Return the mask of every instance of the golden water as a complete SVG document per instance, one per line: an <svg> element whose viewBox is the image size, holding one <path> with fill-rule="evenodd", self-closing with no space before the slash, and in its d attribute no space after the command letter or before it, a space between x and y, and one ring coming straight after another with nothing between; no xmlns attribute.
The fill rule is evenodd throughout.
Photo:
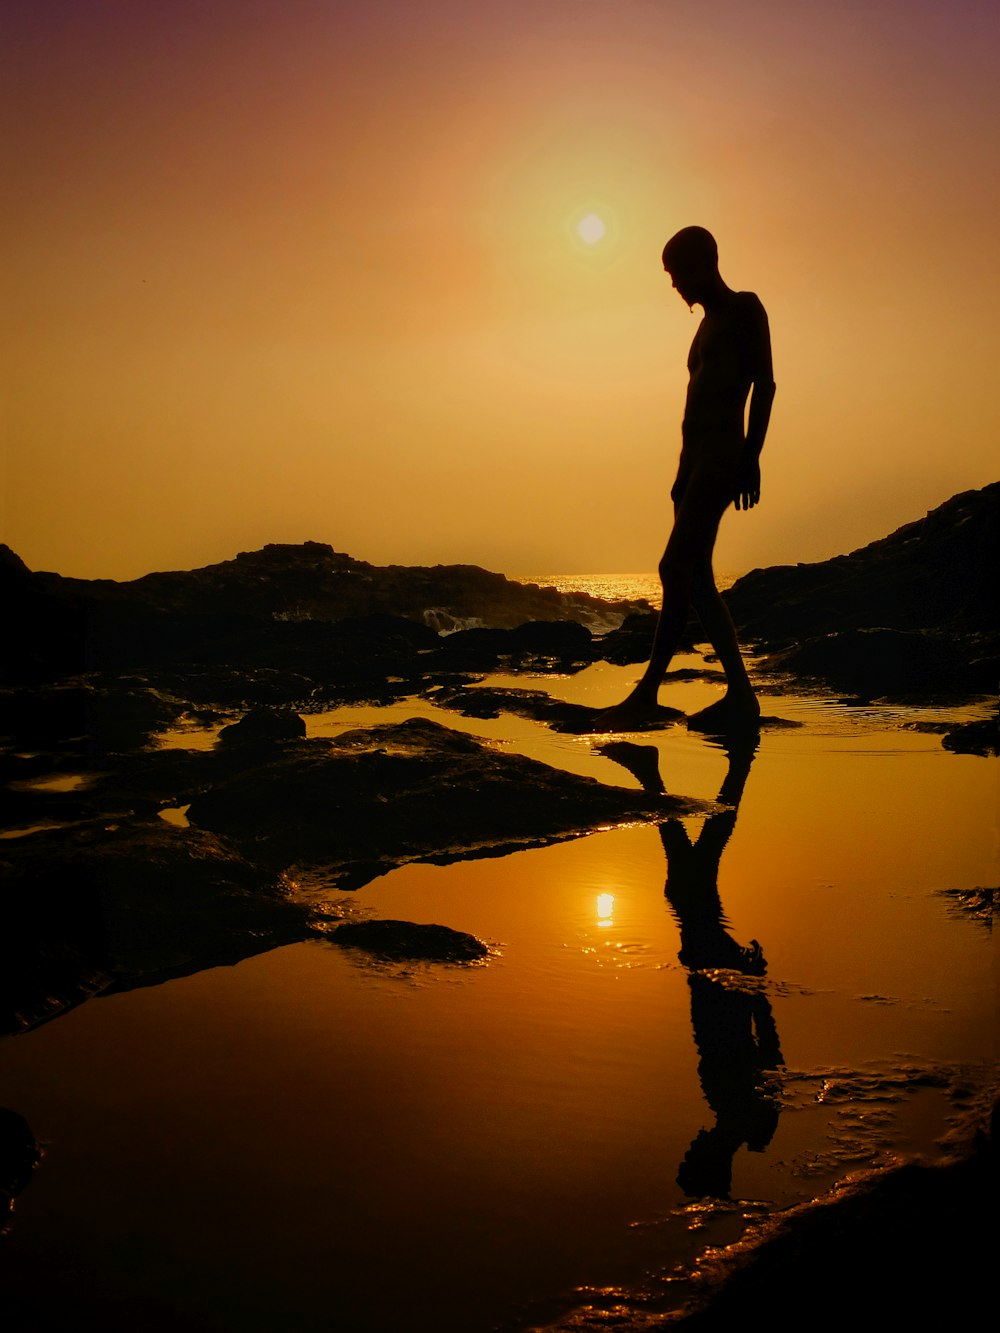
<svg viewBox="0 0 1000 1333"><path fill-rule="evenodd" d="M358 913L446 924L479 935L496 949L488 964L470 969L365 964L322 942L296 945L154 988L94 1000L41 1029L0 1044L0 1103L18 1109L47 1146L45 1161L20 1199L3 1261L15 1285L37 1285L39 1311L68 1283L82 1313L99 1308L102 1328L481 1332L525 1320L583 1284L631 1284L733 1230L726 1208L707 1212L676 1180L694 1144L714 1144L713 1170L727 1168L703 1083L721 1072L698 1058L692 1027L693 988L679 959L679 922L664 895L667 860L658 829L639 825L493 859L400 869L339 900ZM768 966L754 999L719 1022L772 1021L783 1060L769 1088L782 1106L769 1141L729 1148L736 1214L810 1197L845 1172L915 1149L931 1152L949 1107L939 1085L962 1066L976 1080L997 1056L991 934L979 923L954 917L940 891L995 884L997 845L996 762L944 752L937 736L905 728L928 713L902 709L853 710L805 697L764 699L764 711L803 723L798 729L764 730L719 867L717 886L732 941L759 941ZM561 737L527 720L469 721L413 700L387 709L348 708L307 720L314 736L377 720L425 715L577 772L634 788L637 780L583 738ZM677 727L650 737L668 791L714 799L729 768L724 751ZM583 702L610 703L637 669L601 665L569 678L495 680ZM660 698L692 712L718 693L709 683L670 684ZM736 1126L763 1138L760 1095L746 1087ZM684 821L691 842L706 825Z"/></svg>

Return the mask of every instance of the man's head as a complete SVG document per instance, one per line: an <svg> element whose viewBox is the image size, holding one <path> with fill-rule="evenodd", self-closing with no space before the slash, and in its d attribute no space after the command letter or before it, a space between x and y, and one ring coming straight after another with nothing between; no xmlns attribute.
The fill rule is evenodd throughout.
<svg viewBox="0 0 1000 1333"><path fill-rule="evenodd" d="M674 287L688 304L701 300L713 283L718 281L718 247L711 233L699 226L690 226L678 231L667 243L662 252L663 267L672 278Z"/></svg>

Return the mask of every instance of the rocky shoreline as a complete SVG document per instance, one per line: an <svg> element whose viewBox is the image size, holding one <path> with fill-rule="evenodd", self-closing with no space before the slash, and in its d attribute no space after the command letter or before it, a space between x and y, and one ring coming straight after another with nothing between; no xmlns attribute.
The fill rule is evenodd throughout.
<svg viewBox="0 0 1000 1333"><path fill-rule="evenodd" d="M467 717L525 716L566 732L587 732L593 711L551 699L544 691L481 688L488 672L574 673L597 660L623 664L645 661L655 618L650 612L606 604L624 617L618 628L596 635L579 621L595 602L523 585L469 566L407 571L370 566L315 543L268 548L201 571L154 575L123 585L30 573L11 551L0 562L9 620L0 693L4 824L31 835L3 840L6 987L27 984L37 950L30 884L89 883L84 893L99 894L113 881L132 882L144 862L199 886L198 912L212 897L225 906L215 927L185 932L192 938L219 939L183 965L207 966L239 938L282 939L309 928L277 882L301 858L325 865L332 884L355 885L405 858L458 857L580 833L618 820L665 818L665 809L476 744L463 734L419 721L334 742L307 741L300 715L356 700L382 704L416 696ZM1000 613L994 593L1000 492L999 484L962 495L863 551L822 564L756 571L736 583L727 596L741 632L761 655L756 668L788 689L801 679L852 691L854 697L953 701L985 694L1000 669ZM220 722L244 715L209 754L157 749L152 739L183 722ZM947 747L985 755L998 750L996 718L955 727L943 739ZM484 625L444 634L423 622L428 603L454 621L477 609ZM9 993L3 1004L5 1031L37 1019L36 1005ZM191 825L182 838L157 817L162 810L190 805ZM175 958L140 974L165 975L182 964ZM514 621L541 608L558 619ZM69 997L94 983L85 979L66 986ZM82 977L107 968L90 959ZM662 726L678 720L664 708Z"/></svg>
<svg viewBox="0 0 1000 1333"><path fill-rule="evenodd" d="M97 994L149 985L347 927L296 889L303 875L339 890L356 888L398 864L493 855L632 821L658 822L707 804L612 787L508 753L451 728L419 719L349 732L332 740L306 739L303 716L349 702L387 703L417 697L468 717L525 716L567 733L587 731L593 710L556 702L541 690L481 689L488 672L575 673L595 662L640 663L647 658L656 617L647 609L527 586L470 566L412 569L370 566L317 543L272 547L190 573L154 574L123 584L30 572L8 548L0 548L0 576L8 627L0 672L0 797L7 834L0 847L0 1033L24 1032ZM960 701L991 695L1000 674L1000 608L995 590L1000 524L1000 483L955 497L919 521L853 554L815 565L754 571L726 594L741 635L759 654L755 670L785 690L816 681L855 700ZM484 945L441 926L430 936L405 922L388 922L334 941L387 957L425 957L451 966L475 963ZM160 749L155 738L180 724L229 722L211 750ZM982 756L999 753L997 716L949 730L943 744ZM9 1203L30 1177L23 1122L10 1111L11 1167L1 1184ZM912 1208L912 1195L887 1195L890 1218ZM185 828L161 816L187 807ZM846 1242L834 1232L827 1242L839 1256ZM690 1317L695 1327L715 1327L707 1314ZM913 1188L937 1190L941 1175ZM664 726L682 716L664 709Z"/></svg>
<svg viewBox="0 0 1000 1333"><path fill-rule="evenodd" d="M1000 567L1000 481L977 491L963 493L886 537L848 555L815 564L757 570L738 580L726 598L741 634L756 645L769 669L826 683L864 698L921 699L995 693L1000 679L1000 599L997 595L997 571Z"/></svg>
<svg viewBox="0 0 1000 1333"><path fill-rule="evenodd" d="M61 694L42 698L36 714L66 701L66 681L80 690L121 692L128 682L183 705L294 704L406 697L434 684L498 669L578 671L593 661L637 663L646 659L656 617L647 607L525 585L474 566L376 567L310 541L299 546L273 545L203 569L150 575L125 583L32 573L9 548L0 546L0 580L8 630L0 664L0 727L9 732L11 717L31 708L32 692L62 683ZM998 483L954 497L921 519L853 553L820 563L755 570L724 594L743 640L755 646L766 669L787 679L817 680L864 698L962 697L995 692L1000 674L1000 624L995 571L1000 565L1000 488Z"/></svg>
<svg viewBox="0 0 1000 1333"><path fill-rule="evenodd" d="M878 1169L853 1172L820 1198L750 1221L740 1239L728 1246L707 1248L692 1265L653 1275L638 1289L610 1288L561 1315L522 1327L522 1333L605 1333L623 1329L636 1333L678 1329L701 1333L718 1333L751 1323L834 1332L848 1327L955 1326L976 1322L992 1300L993 1276L992 1218L998 1185L997 1133L1000 1122L998 1092L964 1086L960 1077L950 1089L954 1115L937 1161L911 1159Z"/></svg>

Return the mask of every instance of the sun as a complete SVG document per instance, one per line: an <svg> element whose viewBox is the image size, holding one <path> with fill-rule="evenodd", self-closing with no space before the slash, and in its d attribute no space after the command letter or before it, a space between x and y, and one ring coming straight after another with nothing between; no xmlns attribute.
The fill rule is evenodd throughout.
<svg viewBox="0 0 1000 1333"><path fill-rule="evenodd" d="M578 236L588 245L593 245L599 242L605 235L607 230L605 222L597 213L591 212L584 216L578 223L576 229Z"/></svg>

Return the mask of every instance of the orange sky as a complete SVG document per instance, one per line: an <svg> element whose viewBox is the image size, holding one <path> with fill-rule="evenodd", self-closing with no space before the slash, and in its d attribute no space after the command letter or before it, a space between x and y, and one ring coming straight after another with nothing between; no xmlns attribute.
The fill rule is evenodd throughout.
<svg viewBox="0 0 1000 1333"><path fill-rule="evenodd" d="M958 491L997 479L998 174L1000 9L992 2L699 0L368 0L4 0L4 183L6 425L1 536L34 568L117 578L208 563L272 541L320 540L375 563L472 562L511 572L653 569L666 536L692 318L658 267L661 245L678 227L696 222L716 232L727 282L759 292L771 316L778 390L759 510L725 518L716 564L723 569L823 558L881 535ZM575 224L593 211L607 222L606 237L588 247Z"/></svg>

